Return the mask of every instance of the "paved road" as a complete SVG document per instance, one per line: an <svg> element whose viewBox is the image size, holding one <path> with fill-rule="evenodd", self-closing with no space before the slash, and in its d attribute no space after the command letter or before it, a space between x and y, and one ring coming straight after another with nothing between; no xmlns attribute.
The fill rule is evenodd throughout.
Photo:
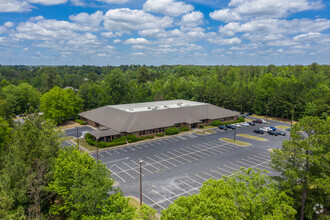
<svg viewBox="0 0 330 220"><path fill-rule="evenodd" d="M136 145L100 152L99 157L102 162L108 167L119 186L125 194L135 196L139 198L139 161L143 159L143 201L159 211L165 208L177 198L182 195L189 196L187 195L198 193L203 182L209 178L218 179L224 175L228 175L242 167L249 167L263 169L270 171L270 175L276 175L269 167L270 158L268 148L280 148L283 140L288 139L288 135L284 137L280 136L275 137L267 134L259 135L252 133L253 130L266 126L270 126L287 125L287 124L270 121L270 123L247 128L237 128L237 134L248 134L262 137L269 140L265 142L243 138L237 136L237 140L248 142L252 144L250 147L241 147L224 142L218 139L224 137L233 138L234 130L222 131L218 129L213 130L217 133L206 135L189 134L143 143L137 143ZM96 153L90 155L96 159Z"/></svg>
<svg viewBox="0 0 330 220"><path fill-rule="evenodd" d="M81 126L83 127L79 127L65 130L65 135L68 136L72 136L76 138L77 138L77 128L78 130L78 136L80 137L82 136L82 132L86 131L90 131L95 130L88 126Z"/></svg>

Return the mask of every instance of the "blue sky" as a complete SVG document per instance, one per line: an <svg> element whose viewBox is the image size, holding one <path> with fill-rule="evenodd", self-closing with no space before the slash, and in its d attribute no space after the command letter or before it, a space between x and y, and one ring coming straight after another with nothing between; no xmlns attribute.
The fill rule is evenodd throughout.
<svg viewBox="0 0 330 220"><path fill-rule="evenodd" d="M110 65L133 64L159 65L166 64L228 65L274 65L301 64L306 65L315 62L322 64L330 64L330 0L324 0L90 0L0 0L0 64L11 65L19 64L32 65Z"/></svg>

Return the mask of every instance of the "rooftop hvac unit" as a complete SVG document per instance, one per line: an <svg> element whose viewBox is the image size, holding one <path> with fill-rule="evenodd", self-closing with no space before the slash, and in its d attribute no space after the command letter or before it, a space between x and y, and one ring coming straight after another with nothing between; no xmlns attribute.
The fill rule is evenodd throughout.
<svg viewBox="0 0 330 220"><path fill-rule="evenodd" d="M165 105L164 108L168 108L169 107Z"/></svg>
<svg viewBox="0 0 330 220"><path fill-rule="evenodd" d="M181 106L182 105L181 101L180 103L177 103L177 106Z"/></svg>
<svg viewBox="0 0 330 220"><path fill-rule="evenodd" d="M151 107L147 107L147 109L151 109Z"/></svg>

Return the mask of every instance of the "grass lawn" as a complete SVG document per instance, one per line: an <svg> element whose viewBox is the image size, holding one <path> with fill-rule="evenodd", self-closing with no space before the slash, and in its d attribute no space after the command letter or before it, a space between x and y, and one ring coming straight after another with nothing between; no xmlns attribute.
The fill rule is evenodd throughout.
<svg viewBox="0 0 330 220"><path fill-rule="evenodd" d="M138 211L140 207L140 203L138 198L131 196L127 196L128 199L129 197L129 204L138 209ZM157 212L156 215L153 217L149 218L149 220L159 220L160 218L160 216ZM143 204L145 204L144 202Z"/></svg>
<svg viewBox="0 0 330 220"><path fill-rule="evenodd" d="M195 133L201 135L206 135L210 133L200 131L196 131Z"/></svg>
<svg viewBox="0 0 330 220"><path fill-rule="evenodd" d="M216 127L217 126L203 126L205 127L200 129L208 129Z"/></svg>
<svg viewBox="0 0 330 220"><path fill-rule="evenodd" d="M279 126L276 126L276 128L281 129L286 129L291 127L285 126L281 126L283 125Z"/></svg>
<svg viewBox="0 0 330 220"><path fill-rule="evenodd" d="M251 145L250 143L236 140L235 142L233 139L225 138L220 138L219 140L230 143L240 146L245 147L247 147Z"/></svg>
<svg viewBox="0 0 330 220"><path fill-rule="evenodd" d="M61 140L63 141L67 140L71 140L76 139L74 137L70 136L68 137L62 137Z"/></svg>
<svg viewBox="0 0 330 220"><path fill-rule="evenodd" d="M215 131L211 130L205 130L205 132L210 133L217 133Z"/></svg>
<svg viewBox="0 0 330 220"><path fill-rule="evenodd" d="M87 143L85 139L79 139L79 145L80 145L86 149L90 151L93 151L97 149L95 146L92 146ZM72 140L76 143L77 143L77 140L76 139Z"/></svg>
<svg viewBox="0 0 330 220"><path fill-rule="evenodd" d="M250 139L252 139L260 141L267 141L267 139L254 136L246 134L237 134L237 136L244 137Z"/></svg>

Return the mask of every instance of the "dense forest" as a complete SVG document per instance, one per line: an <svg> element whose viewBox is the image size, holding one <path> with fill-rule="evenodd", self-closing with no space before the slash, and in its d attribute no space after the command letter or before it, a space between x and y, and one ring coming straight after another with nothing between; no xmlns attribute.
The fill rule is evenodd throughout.
<svg viewBox="0 0 330 220"><path fill-rule="evenodd" d="M81 111L95 108L105 105L138 102L177 99L185 99L206 102L233 110L250 112L284 118L290 118L293 108L296 120L305 116L317 116L325 119L330 113L330 66L314 63L308 66L297 65L293 66L195 66L169 65L155 66L123 65L118 67L110 66L55 66L51 67L41 66L0 66L0 80L1 84L0 99L11 105L14 114L21 114L31 108L38 108L40 103L40 97L55 86L62 88L73 87L76 94L82 101ZM5 104L0 102L0 106Z"/></svg>

